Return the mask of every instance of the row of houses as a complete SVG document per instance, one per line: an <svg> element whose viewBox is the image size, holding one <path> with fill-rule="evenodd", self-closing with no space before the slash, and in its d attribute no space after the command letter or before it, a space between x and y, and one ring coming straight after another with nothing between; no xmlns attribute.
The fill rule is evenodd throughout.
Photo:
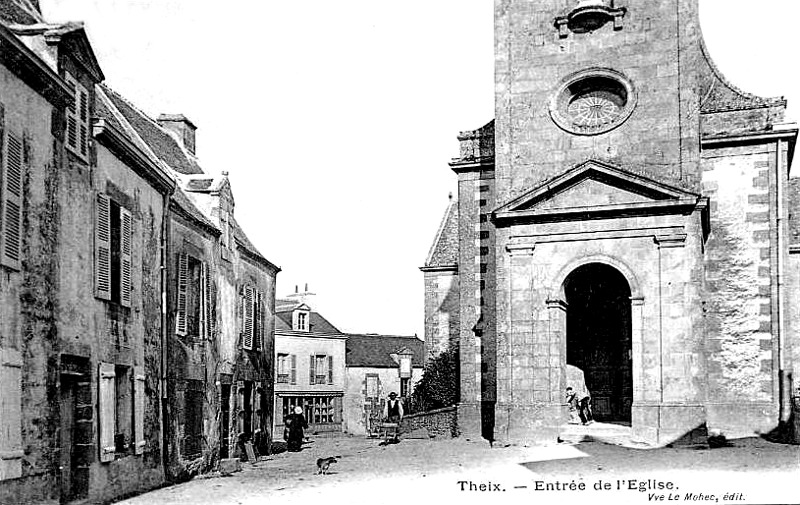
<svg viewBox="0 0 800 505"><path fill-rule="evenodd" d="M297 406L302 407L311 432L321 433L345 432L356 435L374 434L381 419L385 402L389 393L396 392L403 401L408 401L415 385L422 375L424 362L423 341L415 336L402 336L343 333L313 308L303 292L276 301L275 358L274 424L276 433L282 433L285 418Z"/></svg>
<svg viewBox="0 0 800 505"><path fill-rule="evenodd" d="M227 171L215 176L203 169L196 155L196 126L182 114L163 114L153 119L105 83L105 76L81 23L46 23L35 0L9 0L0 4L0 413L0 503L104 502L213 469L220 459L241 456L243 440L252 440L263 454L291 408L301 405L314 432L370 433L390 390L408 397L423 368L422 341L414 337L345 334L312 309L301 295L275 301L275 281L280 269L257 250L235 218L235 203Z"/></svg>
<svg viewBox="0 0 800 505"><path fill-rule="evenodd" d="M0 503L106 500L150 488L208 467L231 454L237 437L255 432L271 433L273 385L272 364L276 267L254 247L235 218L233 194L227 174L212 175L203 170L195 154L195 125L182 115L162 115L154 120L104 83L105 77L81 23L48 24L42 17L36 1L13 0L0 5L0 251Z"/></svg>

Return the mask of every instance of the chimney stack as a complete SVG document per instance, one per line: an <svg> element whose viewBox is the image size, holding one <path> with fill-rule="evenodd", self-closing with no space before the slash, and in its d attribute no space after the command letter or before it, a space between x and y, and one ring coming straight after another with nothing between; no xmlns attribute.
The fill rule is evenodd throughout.
<svg viewBox="0 0 800 505"><path fill-rule="evenodd" d="M183 145L192 155L196 154L196 141L195 139L197 127L187 118L181 114L162 114L158 117L157 121L161 126L177 134Z"/></svg>

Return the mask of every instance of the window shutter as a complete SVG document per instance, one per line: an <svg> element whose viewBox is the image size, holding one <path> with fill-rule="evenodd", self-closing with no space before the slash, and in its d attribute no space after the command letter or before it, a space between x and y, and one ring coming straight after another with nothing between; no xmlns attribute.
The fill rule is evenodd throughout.
<svg viewBox="0 0 800 505"><path fill-rule="evenodd" d="M334 375L333 368L333 356L331 355L329 356L328 357L328 382L329 384L333 384L333 379Z"/></svg>
<svg viewBox="0 0 800 505"><path fill-rule="evenodd" d="M310 355L309 376L309 384L313 385L314 384L315 384L316 373L315 368L315 357L312 353L312 355Z"/></svg>
<svg viewBox="0 0 800 505"><path fill-rule="evenodd" d="M203 265L205 269L205 284L204 297L205 303L204 307L205 311L205 318L206 338L210 340L214 338L215 320L215 316L213 308L215 301L215 291L213 288L213 283L210 265L204 263Z"/></svg>
<svg viewBox="0 0 800 505"><path fill-rule="evenodd" d="M292 354L290 357L291 361L291 370L290 383L292 384L296 384L296 375L297 370L296 355Z"/></svg>
<svg viewBox="0 0 800 505"><path fill-rule="evenodd" d="M110 200L106 195L102 194L97 195L95 218L95 296L102 299L111 300L111 282L110 233Z"/></svg>
<svg viewBox="0 0 800 505"><path fill-rule="evenodd" d="M127 209L120 208L121 227L120 268L120 300L122 305L126 307L131 307L132 279L132 218L130 213Z"/></svg>
<svg viewBox="0 0 800 505"><path fill-rule="evenodd" d="M135 454L142 454L146 445L144 430L145 400L145 376L143 367L134 367L134 430Z"/></svg>
<svg viewBox="0 0 800 505"><path fill-rule="evenodd" d="M206 270L207 266L205 262L200 262L200 278L199 323L199 339L202 340L207 339L208 322L207 319L207 301L208 297L207 286L207 279Z"/></svg>
<svg viewBox="0 0 800 505"><path fill-rule="evenodd" d="M17 478L22 476L22 460L24 453L22 447L21 424L21 392L22 384L21 380L23 363L21 353L11 349L0 349L0 481L7 479Z"/></svg>
<svg viewBox="0 0 800 505"><path fill-rule="evenodd" d="M98 396L99 408L100 454L100 461L103 462L113 461L115 454L115 445L114 441L115 427L115 408L116 404L115 385L115 368L114 364L100 363L99 368L99 392Z"/></svg>
<svg viewBox="0 0 800 505"><path fill-rule="evenodd" d="M67 108L66 114L67 118L67 131L66 140L67 146L74 150L76 150L78 146L78 128L77 109L76 104L79 100L76 82L71 76L67 75L66 77L66 81L69 87L73 92L73 100L71 100Z"/></svg>
<svg viewBox="0 0 800 505"><path fill-rule="evenodd" d="M186 253L178 253L177 283L176 323L176 334L184 337L187 333L187 295L188 273L188 257Z"/></svg>
<svg viewBox="0 0 800 505"><path fill-rule="evenodd" d="M254 316L253 312L254 306L254 293L252 287L245 287L244 306L244 317L243 340L243 348L249 350L253 350L253 324Z"/></svg>
<svg viewBox="0 0 800 505"><path fill-rule="evenodd" d="M88 153L88 127L89 123L88 100L88 93L82 86L78 86L76 94L78 101L78 116L79 130L78 134L79 138L79 150L81 155L85 157Z"/></svg>
<svg viewBox="0 0 800 505"><path fill-rule="evenodd" d="M22 232L22 198L23 176L23 147L21 138L8 131L6 137L5 169L2 174L2 191L0 197L2 204L2 233L0 237L0 263L11 268L20 269Z"/></svg>
<svg viewBox="0 0 800 505"><path fill-rule="evenodd" d="M254 339L254 348L259 351L263 350L264 321L263 298L263 293L259 291L256 291L256 298L255 302L256 314L256 320L257 324Z"/></svg>

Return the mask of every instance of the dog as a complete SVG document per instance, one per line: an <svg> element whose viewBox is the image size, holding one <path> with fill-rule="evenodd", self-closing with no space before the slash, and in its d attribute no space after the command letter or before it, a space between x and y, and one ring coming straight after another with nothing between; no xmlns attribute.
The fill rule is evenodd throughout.
<svg viewBox="0 0 800 505"><path fill-rule="evenodd" d="M330 464L338 462L336 457L329 457L327 458L318 458L316 464L318 469L317 474L323 474L323 475L327 474Z"/></svg>

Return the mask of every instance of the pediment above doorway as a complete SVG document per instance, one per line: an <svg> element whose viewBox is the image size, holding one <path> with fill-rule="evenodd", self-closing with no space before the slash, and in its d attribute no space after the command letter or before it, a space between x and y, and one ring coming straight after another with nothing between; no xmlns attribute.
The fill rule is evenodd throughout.
<svg viewBox="0 0 800 505"><path fill-rule="evenodd" d="M545 182L496 209L493 214L495 223L499 226L525 222L568 221L659 214L690 214L697 208L703 211L704 227L707 220L707 199L695 194L598 161L587 161L560 175Z"/></svg>

